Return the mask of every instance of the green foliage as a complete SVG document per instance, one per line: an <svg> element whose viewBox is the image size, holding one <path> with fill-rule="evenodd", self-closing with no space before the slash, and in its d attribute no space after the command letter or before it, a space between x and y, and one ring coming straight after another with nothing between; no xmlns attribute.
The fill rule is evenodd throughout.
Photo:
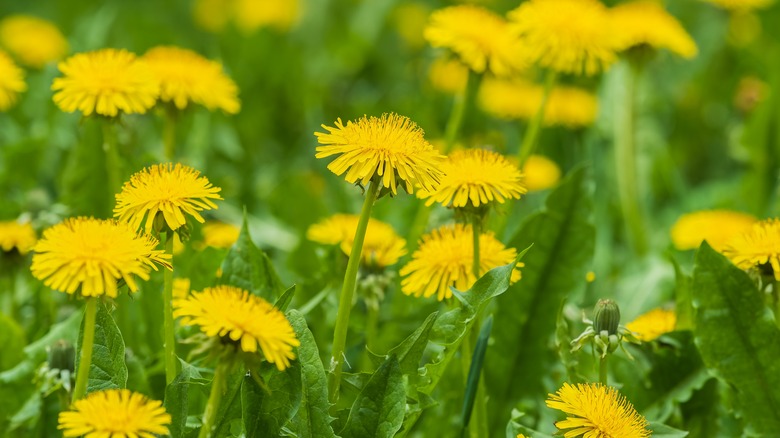
<svg viewBox="0 0 780 438"><path fill-rule="evenodd" d="M339 433L344 438L374 437L379 438L391 438L400 428L404 419L406 392L400 366L395 356L390 356L374 373L361 391L351 408L344 429Z"/></svg>
<svg viewBox="0 0 780 438"><path fill-rule="evenodd" d="M166 387L164 407L171 416L172 420L169 429L171 436L184 436L188 417L191 388L194 386L204 386L208 384L208 380L203 379L199 371L193 366L180 359L181 367L181 371L170 385Z"/></svg>
<svg viewBox="0 0 780 438"><path fill-rule="evenodd" d="M242 288L262 297L268 301L273 302L286 290L267 255L253 243L249 230L248 223L245 217L238 240L228 253L222 263L223 274L220 280L221 284L226 284Z"/></svg>
<svg viewBox="0 0 780 438"><path fill-rule="evenodd" d="M87 387L87 392L93 392L107 389L126 388L128 371L125 361L125 345L121 334L105 303L101 301L97 305L93 351ZM77 347L77 352L81 351L81 343L84 329L82 320ZM77 353L76 358L76 369L78 369L81 355Z"/></svg>
<svg viewBox="0 0 780 438"><path fill-rule="evenodd" d="M260 375L260 379L266 387L262 389L257 383L254 376L245 376L241 391L242 414L244 423L244 430L247 436L278 436L283 426L290 420L299 408L302 397L302 374L300 361L293 361L288 369L280 371L272 364L264 363Z"/></svg>

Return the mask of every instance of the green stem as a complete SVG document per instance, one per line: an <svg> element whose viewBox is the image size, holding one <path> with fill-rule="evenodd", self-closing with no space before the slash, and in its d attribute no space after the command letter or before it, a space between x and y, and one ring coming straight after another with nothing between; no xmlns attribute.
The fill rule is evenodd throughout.
<svg viewBox="0 0 780 438"><path fill-rule="evenodd" d="M461 95L456 98L445 129L445 149L443 153L448 153L452 148L456 141L464 120L474 103L479 85L481 81L482 75L469 70L466 86Z"/></svg>
<svg viewBox="0 0 780 438"><path fill-rule="evenodd" d="M472 437L484 437L489 436L486 400L484 386L484 378L480 369L479 383L472 413L472 421L469 422L469 429ZM481 274L480 263L480 252L481 218L478 214L474 214L472 218L472 245L473 255L472 270L475 277L475 281L479 279ZM464 372L468 379L468 373L471 366L471 359L473 355L473 350L481 325L481 315L477 314L475 318L475 322L470 331L466 336L468 343L467 363L464 368Z"/></svg>
<svg viewBox="0 0 780 438"><path fill-rule="evenodd" d="M174 161L175 157L176 141L176 123L177 123L175 110L171 108L166 108L164 112L163 131L163 135L164 151L166 160L170 162Z"/></svg>
<svg viewBox="0 0 780 438"><path fill-rule="evenodd" d="M216 367L209 398L203 416L203 422L198 437L201 438L208 438L212 436L212 432L221 400L226 391L227 381L227 377L230 366L229 361L221 361Z"/></svg>
<svg viewBox="0 0 780 438"><path fill-rule="evenodd" d="M599 366L599 382L604 385L608 385L607 369L608 355L606 355L600 359Z"/></svg>
<svg viewBox="0 0 780 438"><path fill-rule="evenodd" d="M780 282L773 279L772 284L772 295L774 307L774 313L776 325L780 328Z"/></svg>
<svg viewBox="0 0 780 438"><path fill-rule="evenodd" d="M338 399L346 341L349 319L361 256L363 244L372 208L380 185L379 180L375 179L370 182L363 204L348 263L340 296L337 318L334 332L332 356L330 365L332 373L330 376L329 387L330 402L335 404Z"/></svg>
<svg viewBox="0 0 780 438"><path fill-rule="evenodd" d="M623 73L624 85L623 93L618 98L619 104L615 105L614 113L615 163L616 180L622 214L628 230L630 239L637 254L642 255L647 251L647 243L645 233L645 227L639 204L639 194L636 175L637 167L635 137L635 105L636 87L641 68L637 65L629 64L619 71Z"/></svg>
<svg viewBox="0 0 780 438"><path fill-rule="evenodd" d="M173 269L164 269L164 292L163 296L164 316L164 357L165 365L166 383L169 384L176 378L176 369L175 335L172 304L173 274ZM173 253L174 231L169 230L166 232L165 245L165 253L172 255Z"/></svg>
<svg viewBox="0 0 780 438"><path fill-rule="evenodd" d="M107 176L110 192L112 195L121 189L122 184L121 175L121 164L118 149L116 133L112 121L104 121L103 126L103 147L105 154Z"/></svg>
<svg viewBox="0 0 780 438"><path fill-rule="evenodd" d="M80 348L80 355L79 362L72 400L75 401L83 398L86 394L94 342L95 325L97 309L97 298L91 297L86 299L86 304L84 318L84 331Z"/></svg>
<svg viewBox="0 0 780 438"><path fill-rule="evenodd" d="M475 277L475 280L480 278L480 245L481 223L481 218L475 214L472 220L472 246L473 252L472 271Z"/></svg>
<svg viewBox="0 0 780 438"><path fill-rule="evenodd" d="M525 162L534 152L549 98L556 81L556 72L550 69L546 73L544 86L540 105L536 113L529 123L523 137L523 140L518 152L519 167L522 169Z"/></svg>

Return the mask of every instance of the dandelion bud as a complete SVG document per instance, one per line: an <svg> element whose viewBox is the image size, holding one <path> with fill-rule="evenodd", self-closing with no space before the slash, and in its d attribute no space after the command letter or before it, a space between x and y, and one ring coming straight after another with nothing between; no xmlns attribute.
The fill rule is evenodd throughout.
<svg viewBox="0 0 780 438"><path fill-rule="evenodd" d="M60 340L57 341L48 348L48 359L47 361L50 369L63 370L67 370L73 373L75 369L75 350L73 345L66 340Z"/></svg>
<svg viewBox="0 0 780 438"><path fill-rule="evenodd" d="M593 328L597 334L607 330L607 335L613 335L617 334L620 318L620 311L617 303L612 300L604 299L598 301L594 309Z"/></svg>

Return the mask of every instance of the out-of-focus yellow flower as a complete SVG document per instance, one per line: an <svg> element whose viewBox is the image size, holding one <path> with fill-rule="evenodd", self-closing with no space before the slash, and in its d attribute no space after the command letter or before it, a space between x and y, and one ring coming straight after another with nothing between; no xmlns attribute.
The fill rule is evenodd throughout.
<svg viewBox="0 0 780 438"><path fill-rule="evenodd" d="M676 321L676 314L673 310L659 309L654 309L637 317L626 325L627 329L634 333L639 340L647 342L654 340L664 334L675 331Z"/></svg>
<svg viewBox="0 0 780 438"><path fill-rule="evenodd" d="M508 24L504 18L482 7L473 5L461 5L449 7L435 11L431 14L429 23L424 32L425 39L435 48L446 48L454 53L472 70L478 73L489 71L495 75L504 76L510 75L526 68L527 64L523 48L518 38L509 31Z"/></svg>
<svg viewBox="0 0 780 438"><path fill-rule="evenodd" d="M392 15L393 21L397 32L408 46L415 49L422 48L425 44L423 33L430 14L430 9L426 6L417 2L406 2L397 6Z"/></svg>
<svg viewBox="0 0 780 438"><path fill-rule="evenodd" d="M393 228L388 224L370 217L361 255L361 260L365 266L378 267L385 267L395 264L406 252L406 241L396 234ZM348 214L336 214L310 226L307 232L307 239L327 245L338 245L347 257L351 254L354 238L360 216Z"/></svg>
<svg viewBox="0 0 780 438"><path fill-rule="evenodd" d="M271 27L284 31L293 27L298 21L300 17L302 8L300 0L235 0L234 19L239 29L246 33L250 33L262 27Z"/></svg>
<svg viewBox="0 0 780 438"><path fill-rule="evenodd" d="M561 175L561 170L555 162L544 156L540 155L530 155L526 161L523 168L524 182L530 192L545 190L553 187L559 182Z"/></svg>
<svg viewBox="0 0 780 438"><path fill-rule="evenodd" d="M230 248L237 241L240 234L240 228L232 224L220 222L208 222L204 224L202 231L205 245L220 248Z"/></svg>
<svg viewBox="0 0 780 438"><path fill-rule="evenodd" d="M27 222L23 223L16 221L0 221L0 249L7 253L15 250L22 255L27 254L35 245L37 241L36 233L31 224Z"/></svg>
<svg viewBox="0 0 780 438"><path fill-rule="evenodd" d="M656 49L667 49L684 58L693 58L698 52L696 44L691 37L676 18L665 10L662 5L653 0L638 0L627 3L622 3L610 10L613 29L615 33L619 50L625 50L638 46L646 45Z"/></svg>
<svg viewBox="0 0 780 438"><path fill-rule="evenodd" d="M454 94L460 93L466 86L468 78L468 68L461 62L453 58L439 57L434 60L429 69L428 77L430 82L434 89L445 93Z"/></svg>
<svg viewBox="0 0 780 438"><path fill-rule="evenodd" d="M774 0L701 0L714 5L720 8L732 11L746 11L750 10L763 9L768 7L774 3Z"/></svg>
<svg viewBox="0 0 780 438"><path fill-rule="evenodd" d="M596 278L595 272L591 271L589 271L586 275L586 281L589 283L595 282Z"/></svg>
<svg viewBox="0 0 780 438"><path fill-rule="evenodd" d="M58 60L65 56L68 50L67 41L59 30L53 23L37 17L24 15L11 15L0 21L0 44L4 47L24 65L33 68L41 68L50 62Z"/></svg>
<svg viewBox="0 0 780 438"><path fill-rule="evenodd" d="M762 22L756 11L749 9L738 9L732 11L729 17L727 38L730 43L737 47L744 47L756 41L762 33Z"/></svg>
<svg viewBox="0 0 780 438"><path fill-rule="evenodd" d="M775 280L780 281L780 219L773 218L754 223L749 230L730 239L723 249L723 253L738 267L745 270L756 268L765 273L774 276Z"/></svg>
<svg viewBox="0 0 780 438"><path fill-rule="evenodd" d="M187 278L174 278L173 283L172 295L174 299L186 299L190 292L191 280Z"/></svg>
<svg viewBox="0 0 780 438"><path fill-rule="evenodd" d="M0 111L5 111L14 106L18 99L19 94L27 90L27 86L24 80L24 71L16 65L8 54L0 50Z"/></svg>
<svg viewBox="0 0 780 438"><path fill-rule="evenodd" d="M215 33L221 32L227 25L231 19L234 0L196 0L193 5L193 17L196 24L203 29L210 32Z"/></svg>
<svg viewBox="0 0 780 438"><path fill-rule="evenodd" d="M506 119L514 119L531 120L539 110L545 89L541 86L521 79L508 80L498 79L485 79L481 85L478 97L478 103L485 112L499 118ZM598 105L596 96L584 90L578 88L565 86L556 86L550 92L544 114L543 123L548 126L555 125L561 125L573 128L587 126L593 123L598 113Z"/></svg>
<svg viewBox="0 0 780 438"><path fill-rule="evenodd" d="M670 234L672 242L678 250L697 249L705 239L714 249L722 252L728 242L734 237L750 230L753 224L757 222L757 218L744 213L726 210L711 210L707 211L700 211L682 215L671 228Z"/></svg>

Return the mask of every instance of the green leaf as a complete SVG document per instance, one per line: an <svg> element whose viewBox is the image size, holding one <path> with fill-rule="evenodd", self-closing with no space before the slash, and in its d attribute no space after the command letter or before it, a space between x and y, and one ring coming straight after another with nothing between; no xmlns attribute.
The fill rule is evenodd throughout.
<svg viewBox="0 0 780 438"><path fill-rule="evenodd" d="M427 346L432 327L438 316L438 312L434 312L428 316L421 326L399 344L388 352L388 356L397 356L403 375L404 374L416 377L422 356Z"/></svg>
<svg viewBox="0 0 780 438"><path fill-rule="evenodd" d="M261 388L252 376L245 376L241 391L243 419L246 436L251 437L278 436L282 427L290 420L297 411L300 405L302 397L301 369L300 361L291 361L290 367L283 371L279 371L275 365L265 362L261 367L261 376L267 388Z"/></svg>
<svg viewBox="0 0 780 438"><path fill-rule="evenodd" d="M125 345L121 333L103 301L98 301L97 306L93 351L87 386L87 393L107 389L126 388L128 371L125 361ZM81 346L84 328L82 320L77 347L75 370L78 370L80 359Z"/></svg>
<svg viewBox="0 0 780 438"><path fill-rule="evenodd" d="M486 381L492 404L489 410L495 412L492 430L502 426L509 420L505 417L520 399L526 397L532 400L544 400L543 379L528 376L545 376L556 357L550 347L555 330L558 311L563 298L571 297L586 284L584 279L594 253L595 231L588 218L592 215L592 195L588 187L585 168L577 168L546 199L546 208L528 218L508 246L522 249L533 243L534 247L523 260L522 279L510 288L509 292L496 300L494 342L499 348L488 350L486 361Z"/></svg>
<svg viewBox="0 0 780 438"><path fill-rule="evenodd" d="M529 438L553 438L553 436L532 429L525 426L519 422L519 419L525 415L514 408L511 413L511 418L506 428L506 438L516 438L518 434L522 433Z"/></svg>
<svg viewBox="0 0 780 438"><path fill-rule="evenodd" d="M0 345L2 345L2 354L0 354L0 371L4 371L18 364L24 357L25 336L22 327L14 320L0 312Z"/></svg>
<svg viewBox="0 0 780 438"><path fill-rule="evenodd" d="M688 436L688 432L676 429L661 423L655 422L649 422L649 428L652 432L652 438L683 438Z"/></svg>
<svg viewBox="0 0 780 438"><path fill-rule="evenodd" d="M227 437L236 436L239 434L233 433L236 429L240 430L242 427L242 422L241 389L245 373L243 366L235 369L228 373L226 385L225 386L226 390L222 397L216 416L212 436L217 437Z"/></svg>
<svg viewBox="0 0 780 438"><path fill-rule="evenodd" d="M671 260L674 268L676 281L675 288L675 294L676 330L692 330L694 322L694 315L691 292L691 288L692 280L691 276L683 272L677 261L672 258Z"/></svg>
<svg viewBox="0 0 780 438"><path fill-rule="evenodd" d="M477 396L477 392L480 381L485 354L488 346L488 342L493 325L493 318L491 314L485 321L480 329L479 335L472 355L471 362L468 374L463 404L461 413L462 435L464 435L468 426L473 407L474 402Z"/></svg>
<svg viewBox="0 0 780 438"><path fill-rule="evenodd" d="M222 264L223 274L219 283L235 286L249 291L264 298L270 302L274 302L285 290L270 260L264 252L255 246L251 238L247 220L245 215L242 228L238 239L226 256Z"/></svg>
<svg viewBox="0 0 780 438"><path fill-rule="evenodd" d="M359 438L363 437L390 438L400 429L404 416L406 402L406 391L400 366L396 357L391 356L377 369L358 396L352 406L345 426L340 435L344 438Z"/></svg>
<svg viewBox="0 0 780 438"><path fill-rule="evenodd" d="M333 419L329 414L330 405L328 399L327 379L314 338L306 323L305 319L299 311L292 310L286 314L300 342L297 354L300 367L302 390L301 404L295 419L298 438L335 438L331 425Z"/></svg>
<svg viewBox="0 0 780 438"><path fill-rule="evenodd" d="M297 288L295 284L283 292L274 304L274 307L282 311L282 312L286 311L288 307L292 300L293 296L295 293Z"/></svg>
<svg viewBox="0 0 780 438"><path fill-rule="evenodd" d="M718 376L736 388L738 401L749 431L759 436L775 436L780 428L780 333L770 310L764 306L762 294L747 274L732 264L723 256L715 251L705 241L697 253L694 272L692 291L695 313L695 325L694 332L696 344L707 367L715 371Z"/></svg>
<svg viewBox="0 0 780 438"><path fill-rule="evenodd" d="M197 368L180 359L181 367L181 371L176 377L173 382L166 387L164 405L166 410L171 416L172 421L169 426L170 436L184 436L188 416L190 385L195 384L203 385L207 382L202 377Z"/></svg>

